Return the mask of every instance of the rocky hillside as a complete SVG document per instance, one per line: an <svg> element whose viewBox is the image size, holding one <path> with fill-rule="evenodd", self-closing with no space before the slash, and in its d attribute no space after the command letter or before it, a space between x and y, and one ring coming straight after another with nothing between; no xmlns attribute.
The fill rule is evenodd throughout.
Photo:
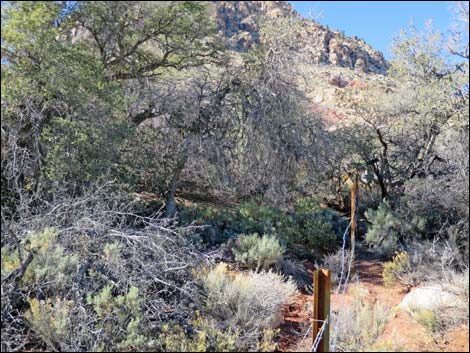
<svg viewBox="0 0 470 353"><path fill-rule="evenodd" d="M302 30L298 37L300 41L295 46L299 52L302 62L309 64L329 64L365 72L384 74L388 67L382 53L375 50L362 40L356 37L348 37L339 31L332 30L311 20L302 19ZM229 46L238 51L244 51L260 42L259 23L264 16L275 18L290 16L301 17L286 1L212 1L220 33L224 35L227 39Z"/></svg>

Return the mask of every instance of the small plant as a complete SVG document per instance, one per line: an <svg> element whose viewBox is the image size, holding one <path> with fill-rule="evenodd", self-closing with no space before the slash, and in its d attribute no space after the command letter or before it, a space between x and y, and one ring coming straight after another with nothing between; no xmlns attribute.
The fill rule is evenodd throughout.
<svg viewBox="0 0 470 353"><path fill-rule="evenodd" d="M213 269L202 275L201 280L206 293L205 305L202 311L203 316L213 318L218 326L234 332L238 329L240 334L237 345L238 350L251 351L258 349L274 349L274 344L272 340L274 336L272 330L278 326L282 317L281 310L282 305L289 302L293 295L297 293L295 284L290 280L286 280L281 276L270 271L257 273L253 272L230 275L225 264L221 263Z"/></svg>
<svg viewBox="0 0 470 353"><path fill-rule="evenodd" d="M161 343L164 347L164 351L173 352L233 352L237 351L237 341L239 338L239 334L238 330L233 331L230 327L225 331L216 327L216 323L212 319L203 317L197 312L197 317L189 323L192 328L191 332L187 332L184 328L179 325L163 325L163 332L160 336Z"/></svg>
<svg viewBox="0 0 470 353"><path fill-rule="evenodd" d="M46 228L39 232L31 232L23 241L25 249L32 252L33 258L20 281L21 285L39 287L46 283L49 290L61 291L73 282L73 274L76 269L79 259L77 255L66 252L64 248L58 241L58 230L54 228ZM2 276L8 273L19 266L21 262L18 251L12 251L6 247L2 247Z"/></svg>
<svg viewBox="0 0 470 353"><path fill-rule="evenodd" d="M45 301L34 298L29 300L29 310L25 313L25 317L29 325L33 330L51 348L58 350L67 350L66 342L69 335L70 325L70 312L73 305L73 301L61 300L59 297L54 300L49 299Z"/></svg>
<svg viewBox="0 0 470 353"><path fill-rule="evenodd" d="M344 271L344 275L345 275L348 269L348 261L350 257L350 250L345 249L344 255L344 259L341 248L337 252L329 254L324 256L320 264L316 264L316 268L325 268L330 270L331 274L331 284L338 284L341 274L342 270ZM358 277L356 273L350 273L350 279L353 283ZM345 267L342 269L342 263ZM343 280L346 278L344 277Z"/></svg>
<svg viewBox="0 0 470 353"><path fill-rule="evenodd" d="M320 205L320 203L316 198L312 197L303 197L296 200L295 211L298 213L312 213L321 210Z"/></svg>
<svg viewBox="0 0 470 353"><path fill-rule="evenodd" d="M87 299L88 303L92 305L101 326L99 329L103 331L104 337L103 341L98 348L102 348L112 350L133 350L141 348L147 341L145 337L141 334L142 329L141 324L143 317L140 308L142 298L137 287L130 287L127 293L122 295L113 296L113 286L109 285L104 287L102 291L93 296L89 295ZM114 342L110 345L106 342Z"/></svg>
<svg viewBox="0 0 470 353"><path fill-rule="evenodd" d="M382 333L388 320L389 314L388 310L377 302L372 305L368 300L368 294L367 290L359 288L355 288L356 290L351 292L351 304L344 307L339 314L332 317L331 327L335 327L337 320L339 320L338 332L339 332L336 349L336 351L354 352L361 351L376 351L371 349L372 345L377 343L377 339Z"/></svg>
<svg viewBox="0 0 470 353"><path fill-rule="evenodd" d="M384 264L384 269L382 274L384 283L387 286L393 286L398 280L402 280L404 275L408 273L412 270L409 256L407 252L401 252L396 254L393 258L393 260Z"/></svg>
<svg viewBox="0 0 470 353"><path fill-rule="evenodd" d="M418 309L412 309L411 312L412 317L420 324L426 328L431 332L435 330L437 326L437 322L435 313L431 310L425 309L420 310Z"/></svg>
<svg viewBox="0 0 470 353"><path fill-rule="evenodd" d="M233 252L235 256L235 260L253 269L259 270L262 269L267 269L281 260L284 252L284 248L279 243L278 239L274 236L265 234L261 237L256 234L249 235L240 235L237 240L233 249Z"/></svg>
<svg viewBox="0 0 470 353"><path fill-rule="evenodd" d="M389 256L398 250L400 242L408 238L413 238L423 232L426 223L424 218L416 216L410 219L396 210L392 209L388 202L385 201L375 210L370 209L365 212L365 216L372 224L368 229L366 236L366 242L370 245L377 248L386 255Z"/></svg>

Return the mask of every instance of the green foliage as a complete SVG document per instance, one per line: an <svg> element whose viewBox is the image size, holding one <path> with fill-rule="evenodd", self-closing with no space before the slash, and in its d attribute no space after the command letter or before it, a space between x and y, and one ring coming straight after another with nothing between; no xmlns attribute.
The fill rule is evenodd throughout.
<svg viewBox="0 0 470 353"><path fill-rule="evenodd" d="M324 251L330 250L334 247L336 240L336 235L331 224L325 220L321 213L297 213L292 216L287 218L280 231L280 235L286 242L287 246L293 248L299 255L312 255Z"/></svg>
<svg viewBox="0 0 470 353"><path fill-rule="evenodd" d="M262 269L266 270L281 260L284 252L284 248L280 244L276 236L264 234L261 238L257 233L249 235L239 235L235 244L232 250L235 256L235 260L253 269L257 270Z"/></svg>
<svg viewBox="0 0 470 353"><path fill-rule="evenodd" d="M42 171L45 182L48 190L59 186L65 182L72 182L77 186L89 185L98 180L112 178L121 183L132 185L136 183L119 162L119 144L132 133L126 123L113 123L105 128L91 125L83 122L60 119L56 119L43 131L42 140L49 148Z"/></svg>
<svg viewBox="0 0 470 353"><path fill-rule="evenodd" d="M427 329L432 332L436 329L437 325L437 323L436 316L432 310L424 309L410 308L410 311L412 316L416 321Z"/></svg>
<svg viewBox="0 0 470 353"><path fill-rule="evenodd" d="M172 326L168 325L163 325L163 332L159 338L162 343L165 351L176 352L234 352L238 351L237 344L240 335L238 331L234 331L230 328L223 330L216 328L216 321L200 316L190 322L191 327L195 332L190 336L181 326L175 325Z"/></svg>
<svg viewBox="0 0 470 353"><path fill-rule="evenodd" d="M385 286L393 286L396 282L401 280L405 274L409 273L412 270L409 256L407 252L400 252L394 256L392 261L384 263L384 267L382 275Z"/></svg>
<svg viewBox="0 0 470 353"><path fill-rule="evenodd" d="M62 292L70 285L74 278L74 274L80 258L75 254L68 253L61 244L58 243L58 233L57 229L51 228L46 228L42 232L32 233L23 241L25 248L33 253L33 259L27 268L20 282L25 288L34 288L38 289L42 286L44 286L43 290L57 294ZM6 246L2 248L2 276L9 273L20 265L20 251L16 250L9 250ZM23 257L27 256L23 251Z"/></svg>
<svg viewBox="0 0 470 353"><path fill-rule="evenodd" d="M281 226L284 215L282 211L271 206L260 204L255 201L249 201L241 204L237 211L241 222L239 226L239 231L242 233L256 233L261 234L278 232L278 227Z"/></svg>
<svg viewBox="0 0 470 353"><path fill-rule="evenodd" d="M426 221L423 217L415 216L409 219L401 214L397 211L392 209L387 201L383 201L376 210L369 209L365 213L367 220L372 223L367 230L366 239L367 243L381 249L385 254L390 255L398 249L399 242L405 239L411 239L419 237L425 228Z"/></svg>
<svg viewBox="0 0 470 353"><path fill-rule="evenodd" d="M184 221L188 223L193 219L199 224L209 224L217 231L214 236L213 232L211 242L221 242L231 238L235 238L241 234L252 234L256 233L261 235L268 234L276 237L289 248L293 250L300 256L310 256L314 253L330 250L334 247L337 236L343 232L346 226L345 221L333 211L320 208L319 203L313 199L300 199L293 214L284 210L252 201L243 203L235 210L223 209L208 207L198 207L185 209L182 214ZM206 234L206 240L210 235Z"/></svg>
<svg viewBox="0 0 470 353"><path fill-rule="evenodd" d="M73 301L63 300L58 297L53 300L40 300L33 298L29 300L29 308L25 315L28 324L34 332L38 335L52 348L59 350L66 347L66 342L68 338L69 330L72 330L70 317L73 306Z"/></svg>
<svg viewBox="0 0 470 353"><path fill-rule="evenodd" d="M93 306L99 326L104 332L105 336L101 342L96 342L95 350L98 346L100 350L137 350L142 349L148 340L142 333L142 322L143 318L142 313L141 306L143 298L139 294L138 288L134 287L130 287L126 293L121 295L113 295L114 286L107 285L98 293L94 295L88 295L87 302Z"/></svg>
<svg viewBox="0 0 470 353"><path fill-rule="evenodd" d="M234 330L230 327L224 330L217 328L217 323L212 319L204 317L198 311L196 319L189 321L192 329L190 334L178 325L163 325L163 332L159 338L160 343L163 347L163 351L178 352L238 352L242 349L243 339L239 330ZM276 346L274 339L278 330L264 329L254 351L261 352L271 352L275 350Z"/></svg>
<svg viewBox="0 0 470 353"><path fill-rule="evenodd" d="M298 213L310 213L317 212L321 210L320 203L317 198L313 197L301 197L296 200L295 205L295 211Z"/></svg>

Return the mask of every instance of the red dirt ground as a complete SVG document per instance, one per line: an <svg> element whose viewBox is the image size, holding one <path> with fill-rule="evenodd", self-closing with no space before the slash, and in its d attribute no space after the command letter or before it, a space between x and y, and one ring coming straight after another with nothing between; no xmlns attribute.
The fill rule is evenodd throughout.
<svg viewBox="0 0 470 353"><path fill-rule="evenodd" d="M383 342L392 346L393 350L400 351L433 352L469 352L469 330L468 326L462 326L446 333L444 337L439 342L435 340L427 329L411 318L410 313L400 310L393 310L402 300L410 288L400 286L385 287L382 280L383 265L381 260L373 257L370 253L360 251L354 264L354 269L360 279L360 286L366 289L369 293L370 302L379 302L396 313L388 322L377 342ZM305 333L310 325L313 309L313 299L311 295L300 293L294 303L283 308L284 322L281 326L280 338L277 350L283 352L309 351L312 340L311 331L305 338ZM333 311L340 301L332 294L331 305ZM351 298L346 294L343 305L347 305Z"/></svg>

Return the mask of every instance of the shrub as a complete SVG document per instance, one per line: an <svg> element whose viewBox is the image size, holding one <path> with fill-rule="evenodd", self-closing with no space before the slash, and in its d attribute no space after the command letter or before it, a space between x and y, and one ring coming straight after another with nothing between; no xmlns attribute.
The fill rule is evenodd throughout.
<svg viewBox="0 0 470 353"><path fill-rule="evenodd" d="M183 223L187 224L192 222L203 225L209 225L200 231L206 243L214 244L223 242L236 237L240 234L272 234L284 241L287 247L295 251L296 255L306 256L318 251L331 250L334 246L337 235L342 234L347 225L346 221L333 211L320 208L318 201L310 198L298 200L295 213L290 213L284 210L260 204L254 201L242 203L236 210L216 209L212 207L189 207L184 209L182 213Z"/></svg>
<svg viewBox="0 0 470 353"><path fill-rule="evenodd" d="M316 264L316 268L322 268L329 269L331 274L331 284L338 284L341 275L342 265L343 259L342 250L340 249L334 253L329 254L324 256L320 264ZM348 260L350 257L350 250L346 249L344 254L344 277L348 271ZM357 273L353 272L355 273L350 273L350 281L357 281L358 277ZM342 279L345 280L345 276L344 278Z"/></svg>
<svg viewBox="0 0 470 353"><path fill-rule="evenodd" d="M112 294L113 286L109 285L103 288L102 291L93 296L89 295L87 301L93 308L100 326L100 331L102 331L94 349L103 350L136 350L143 347L147 340L145 336L141 334L142 330L142 321L143 319L140 307L142 303L142 298L137 287L130 287L127 293L116 296Z"/></svg>
<svg viewBox="0 0 470 353"><path fill-rule="evenodd" d="M445 288L457 296L456 300L451 303L451 305L438 305L432 312L436 322L430 327L435 335L441 335L463 324L468 326L469 318L469 313L470 309L469 304L469 283L470 279L468 268L464 272L447 271L446 276L447 278L441 280Z"/></svg>
<svg viewBox="0 0 470 353"><path fill-rule="evenodd" d="M25 318L30 326L36 334L40 336L48 345L56 350L67 350L68 334L71 327L70 312L73 305L73 301L62 300L59 298L55 298L55 300L39 300L35 298L29 300L29 309L25 314Z"/></svg>
<svg viewBox="0 0 470 353"><path fill-rule="evenodd" d="M410 308L410 312L412 317L420 324L426 328L431 332L435 330L437 323L436 317L435 313L431 310L426 309L422 309Z"/></svg>
<svg viewBox="0 0 470 353"><path fill-rule="evenodd" d="M256 233L260 234L271 233L277 233L279 227L282 223L282 221L285 216L281 210L270 206L261 205L254 201L242 203L237 211L239 224L237 226L239 233Z"/></svg>
<svg viewBox="0 0 470 353"><path fill-rule="evenodd" d="M338 315L333 315L330 327L334 328L339 319L337 346L336 351L354 352L361 351L371 351L370 347L377 342L377 339L382 333L388 320L388 310L377 302L372 305L368 300L368 291L359 289L351 292L351 304L343 307L342 311ZM330 337L334 336L334 330L331 330Z"/></svg>
<svg viewBox="0 0 470 353"><path fill-rule="evenodd" d="M197 315L199 316L189 323L191 328L190 332L179 325L169 325L167 324L163 326L163 332L159 338L164 351L175 352L237 352L237 341L240 335L237 329L234 331L230 328L224 330L217 328L214 320Z"/></svg>
<svg viewBox="0 0 470 353"><path fill-rule="evenodd" d="M77 255L66 251L64 247L59 243L58 238L59 231L55 228L50 227L37 232L30 232L23 241L25 249L32 252L33 258L21 279L21 284L25 286L34 286L36 290L40 290L59 293L70 285L73 280L73 274L76 269L79 259ZM2 247L2 275L20 266L20 252L11 250L6 247ZM22 256L26 257L26 253Z"/></svg>
<svg viewBox="0 0 470 353"><path fill-rule="evenodd" d="M366 242L372 246L376 247L386 255L391 255L398 250L400 241L406 238L413 238L420 234L425 229L425 220L420 217L413 217L412 219L408 219L397 211L392 209L387 201L383 201L376 210L369 209L365 213L367 220L373 224L368 228L366 236Z"/></svg>
<svg viewBox="0 0 470 353"><path fill-rule="evenodd" d="M285 219L279 231L280 235L286 242L288 247L292 248L295 252L301 256L310 256L317 252L325 251L333 249L337 238L333 230L332 225L325 220L321 213L297 213L293 216Z"/></svg>
<svg viewBox="0 0 470 353"><path fill-rule="evenodd" d="M314 197L301 197L296 200L295 208L295 212L298 213L311 213L316 212L321 210L320 206L320 202Z"/></svg>
<svg viewBox="0 0 470 353"><path fill-rule="evenodd" d="M233 330L240 329L240 336L237 349L251 351L257 349L263 341L258 338L264 336L266 346L273 346L266 341L266 334L278 324L281 316L281 306L290 300L297 291L294 283L290 280L286 280L281 276L270 271L257 273L253 272L236 274L232 276L228 273L226 265L222 263L202 276L202 281L206 294L205 306L202 311L204 315L212 317L219 327L231 328Z"/></svg>
<svg viewBox="0 0 470 353"><path fill-rule="evenodd" d="M233 249L232 250L235 256L235 260L253 269L259 270L262 269L267 269L274 264L281 260L284 252L284 248L279 243L278 239L274 236L265 234L261 238L257 234L245 235L241 234L238 238Z"/></svg>
<svg viewBox="0 0 470 353"><path fill-rule="evenodd" d="M9 222L6 231L2 233L2 328L2 350L11 351L28 349L34 346L42 349L72 351L121 350L154 350L158 348L156 340L161 332L162 323L171 322L175 317L187 321L194 318L195 300L200 297L201 287L195 286L192 271L210 260L188 239L192 233L190 228L183 228L155 216L142 217L134 212L136 206L131 198L113 193L104 186L76 198L59 196L39 212L32 212ZM61 311L60 306L70 302L74 305L64 314L71 325L62 325L56 330L52 324L45 322L44 332L34 329L35 322L32 315L29 322L25 317L26 311L37 304L37 311L47 320L49 310L54 319ZM32 262L26 263L30 257L28 251L33 253ZM21 276L9 276L14 271ZM56 298L60 298L60 303L56 304ZM24 264L25 272L20 272Z"/></svg>
<svg viewBox="0 0 470 353"><path fill-rule="evenodd" d="M411 272L411 265L408 253L406 252L400 252L394 256L392 261L384 263L384 268L382 273L384 284L388 286L393 286L398 280L402 280L404 275Z"/></svg>

